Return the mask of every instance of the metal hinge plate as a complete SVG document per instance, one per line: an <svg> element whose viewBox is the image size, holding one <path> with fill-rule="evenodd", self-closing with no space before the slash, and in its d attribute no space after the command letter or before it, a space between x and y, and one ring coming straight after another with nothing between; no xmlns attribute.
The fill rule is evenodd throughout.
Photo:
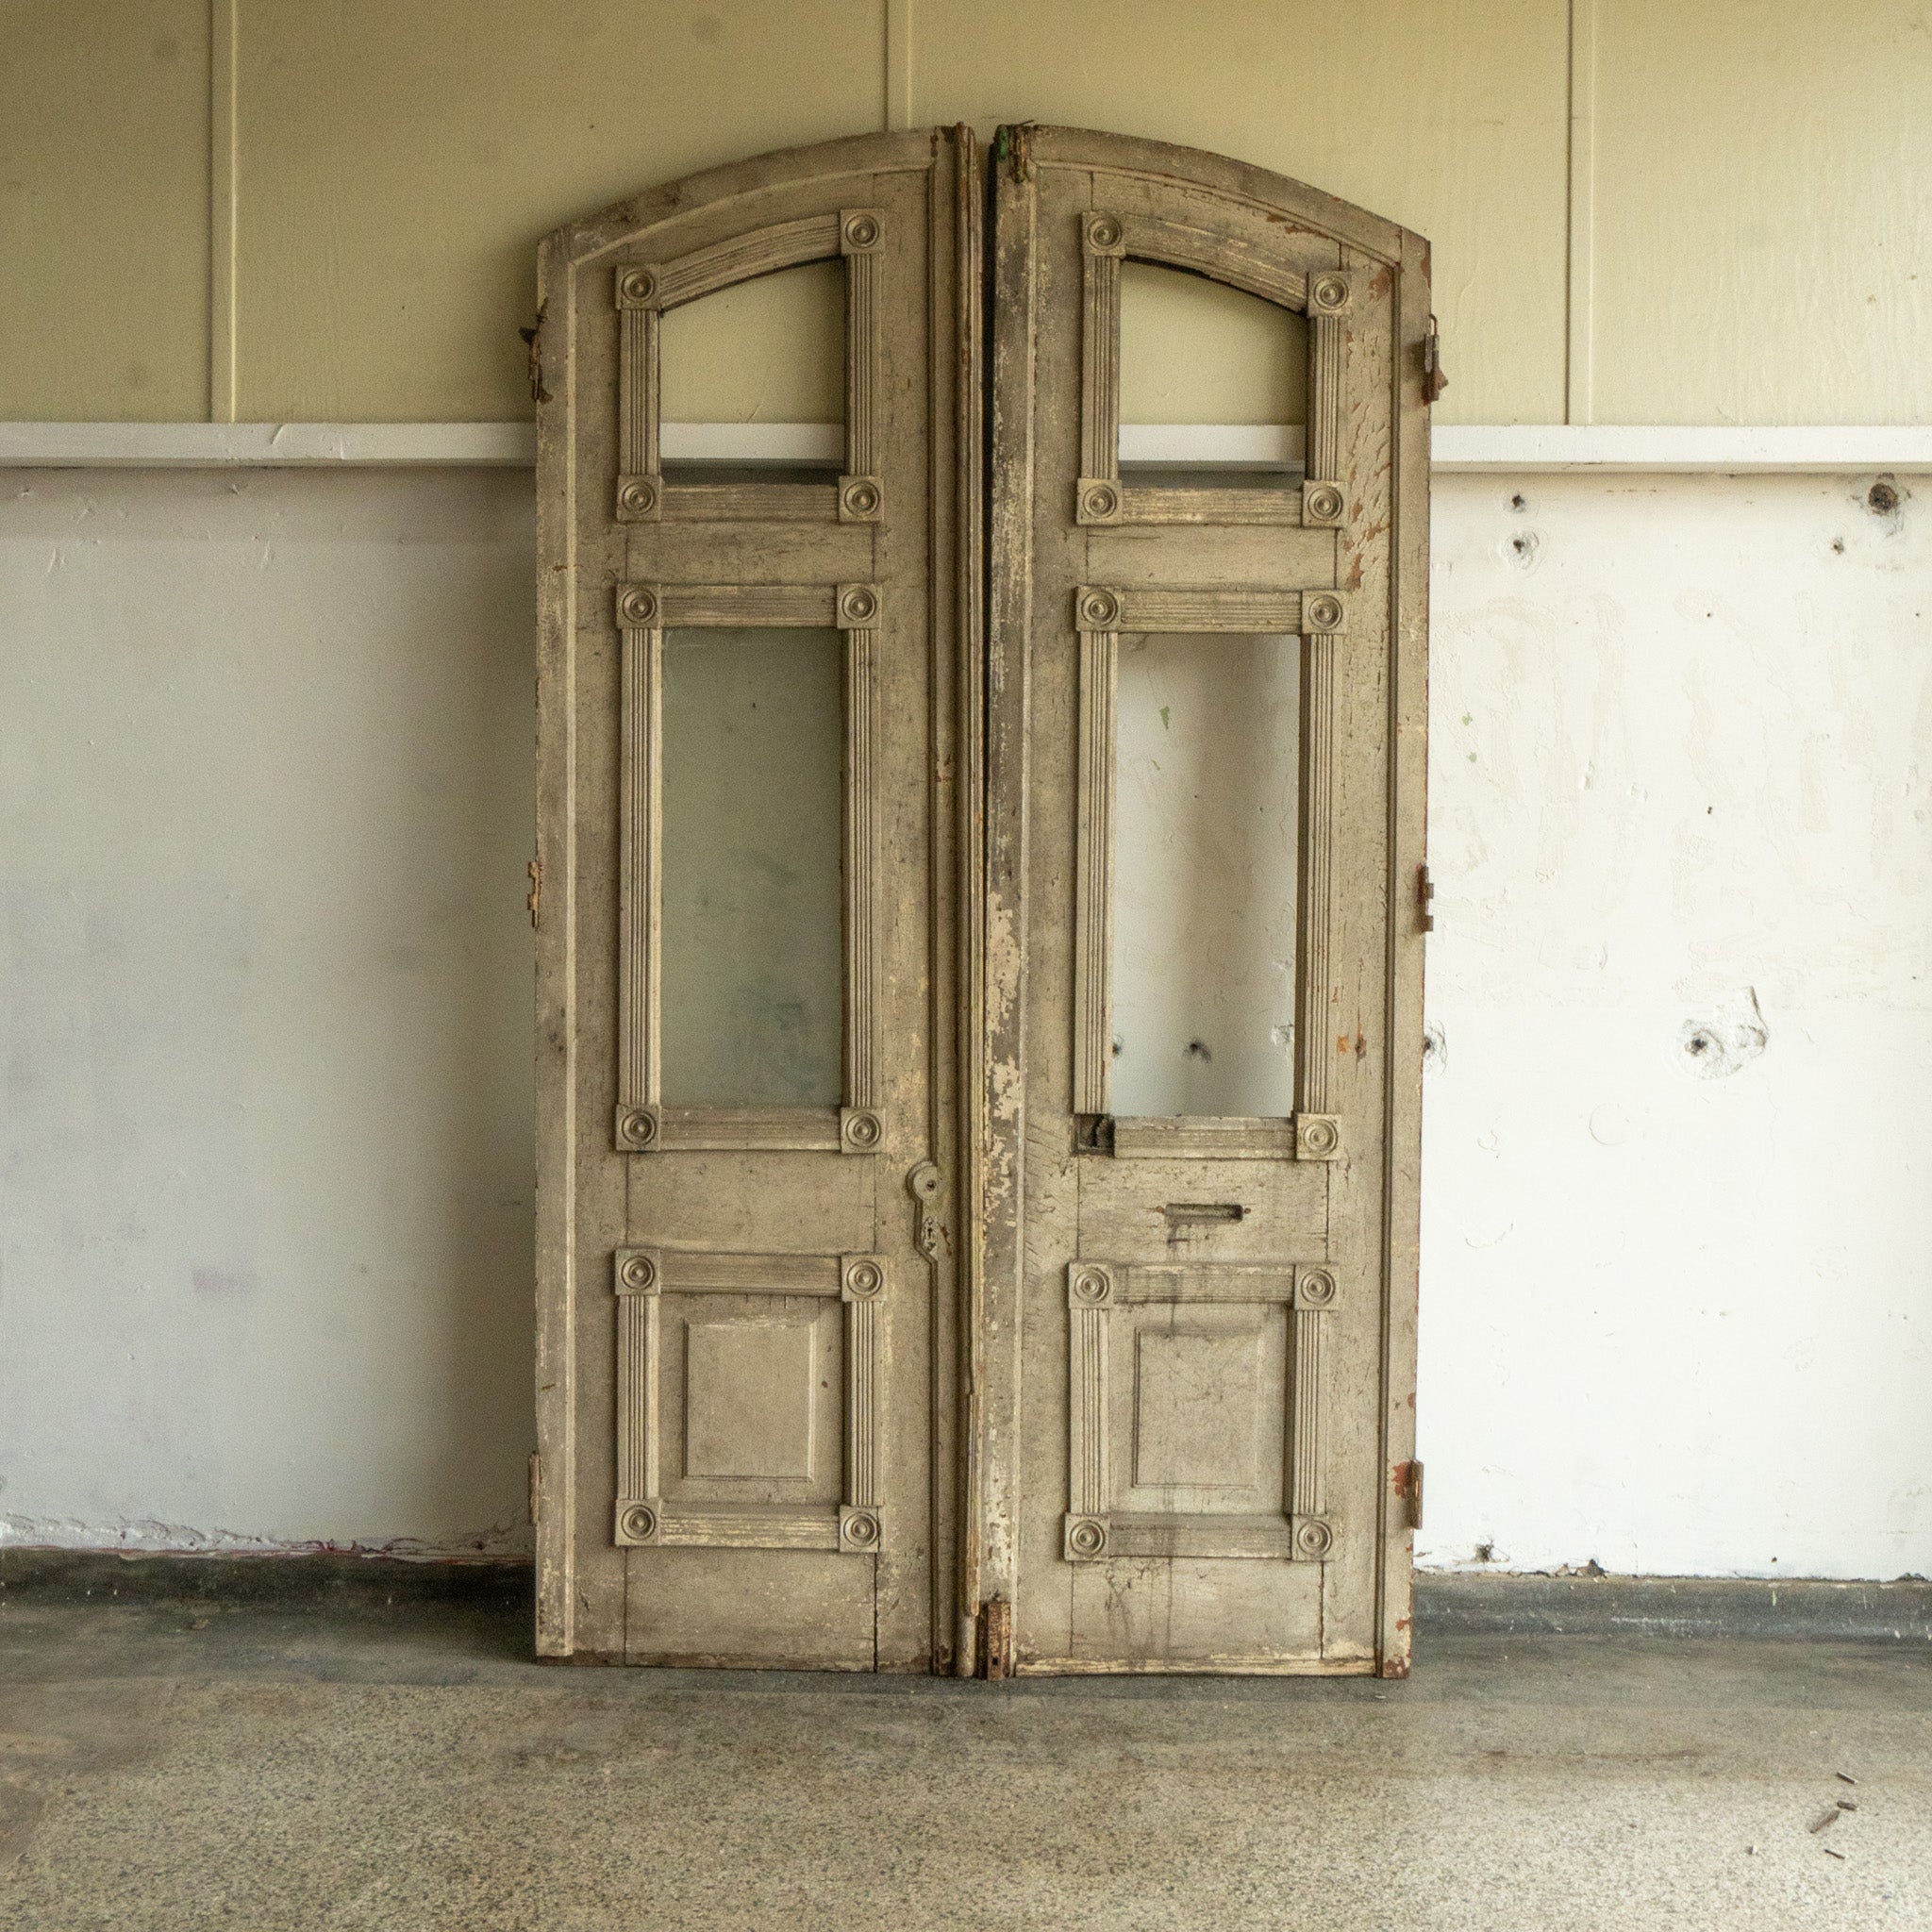
<svg viewBox="0 0 1932 1932"><path fill-rule="evenodd" d="M1424 1465L1420 1460L1412 1459L1394 1465L1394 1489L1397 1499L1404 1505L1406 1525L1412 1530L1419 1530L1423 1525Z"/></svg>
<svg viewBox="0 0 1932 1932"><path fill-rule="evenodd" d="M1435 917L1433 909L1434 887L1430 869L1425 862L1418 870L1418 906L1421 930L1425 933L1435 930Z"/></svg>

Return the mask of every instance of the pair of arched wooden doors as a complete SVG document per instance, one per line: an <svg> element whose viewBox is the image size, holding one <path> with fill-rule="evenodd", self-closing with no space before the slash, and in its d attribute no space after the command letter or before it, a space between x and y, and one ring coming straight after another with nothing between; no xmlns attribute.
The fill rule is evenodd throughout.
<svg viewBox="0 0 1932 1932"><path fill-rule="evenodd" d="M976 1672L1407 1670L1421 1036L1429 313L1426 245L1399 227L1257 168L1138 140L1026 126L979 151L966 129L854 139L710 171L566 227L544 244L540 340L539 1651L643 1662ZM1306 358L1303 436L1259 473L1122 460L1121 290L1147 263L1258 297ZM786 456L693 468L664 422L668 317L710 293L814 262L843 279L844 429L822 471Z"/></svg>

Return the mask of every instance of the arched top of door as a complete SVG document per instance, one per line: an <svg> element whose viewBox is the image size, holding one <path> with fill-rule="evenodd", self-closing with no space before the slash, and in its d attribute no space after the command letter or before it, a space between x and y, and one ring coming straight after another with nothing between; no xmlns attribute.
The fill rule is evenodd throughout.
<svg viewBox="0 0 1932 1932"><path fill-rule="evenodd" d="M1398 225L1278 173L1208 151L1095 130L1017 124L997 130L988 162L1023 182L1039 170L1075 170L1092 175L1091 209L1117 225L1089 223L1088 246L1213 277L1298 310L1307 308L1307 274L1339 262L1338 249L1391 266L1426 258L1426 243ZM964 127L857 136L777 151L706 170L643 192L557 230L541 244L542 279L549 290L573 271L646 253L666 271L639 285L640 299L664 308L753 276L850 251L863 237L845 233L835 217L843 207L863 201L881 176L923 175L973 137Z"/></svg>
<svg viewBox="0 0 1932 1932"><path fill-rule="evenodd" d="M705 170L644 192L555 230L541 246L541 272L547 287L566 274L641 255L676 266L652 305L668 308L751 276L837 256L865 237L843 235L840 222L823 217L866 199L882 176L911 176L928 174L941 151L957 142L958 130L934 129L851 137L772 152Z"/></svg>

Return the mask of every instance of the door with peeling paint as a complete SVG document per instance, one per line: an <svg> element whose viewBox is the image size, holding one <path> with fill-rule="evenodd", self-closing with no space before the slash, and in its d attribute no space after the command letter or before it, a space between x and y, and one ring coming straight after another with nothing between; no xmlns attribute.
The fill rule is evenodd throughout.
<svg viewBox="0 0 1932 1932"><path fill-rule="evenodd" d="M571 225L544 244L538 342L541 520L539 1650L630 1661L926 1669L953 1626L955 1405L934 1402L957 1308L948 1219L957 1099L955 684L971 627L959 533L977 517L976 371L958 358L980 218L971 139L922 134L842 142L711 171ZM748 435L775 416L790 441Z"/></svg>
<svg viewBox="0 0 1932 1932"><path fill-rule="evenodd" d="M571 225L545 243L538 343L541 524L539 998L539 1649L631 1661L1007 1671L1406 1668L1413 1322L1424 639L1425 252L1415 237L1259 170L1141 142L1030 128L1002 131L989 184L967 130L859 139L714 170ZM1256 467L1202 469L1168 422L1179 372L1226 375L1248 357L1265 398L1205 403Z"/></svg>
<svg viewBox="0 0 1932 1932"><path fill-rule="evenodd" d="M984 1391L977 1591L1000 1602L1018 1671L1406 1671L1421 992L1428 308L1426 253L1418 237L1260 170L1149 142L1058 129L1015 129L993 156L988 905L988 1161L975 1373ZM1131 418L1158 408L1185 361L1239 339L1257 346L1250 468L1161 470Z"/></svg>

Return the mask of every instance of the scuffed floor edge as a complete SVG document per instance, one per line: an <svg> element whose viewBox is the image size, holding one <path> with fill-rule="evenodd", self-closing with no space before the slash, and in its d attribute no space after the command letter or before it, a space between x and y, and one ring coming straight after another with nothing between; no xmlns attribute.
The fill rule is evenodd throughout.
<svg viewBox="0 0 1932 1932"><path fill-rule="evenodd" d="M293 1557L327 1556L375 1557L420 1562L530 1557L533 1552L533 1531L527 1524L499 1524L439 1538L406 1537L341 1541L288 1541L262 1534L217 1528L208 1529L147 1520L103 1525L64 1519L0 1517L0 1551L37 1550L134 1555Z"/></svg>
<svg viewBox="0 0 1932 1932"><path fill-rule="evenodd" d="M1414 1580L1418 1635L1429 1634L1837 1639L1871 1641L1932 1642L1932 1582L1918 1577L1883 1581L1442 1573L1418 1572Z"/></svg>

